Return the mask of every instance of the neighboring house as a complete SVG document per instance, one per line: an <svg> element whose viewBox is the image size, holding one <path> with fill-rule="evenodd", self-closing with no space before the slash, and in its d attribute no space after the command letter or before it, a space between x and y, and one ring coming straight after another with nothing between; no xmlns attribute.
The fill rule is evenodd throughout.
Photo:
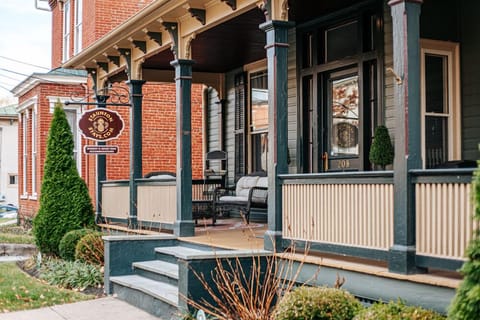
<svg viewBox="0 0 480 320"><path fill-rule="evenodd" d="M17 143L18 137L18 114L15 109L15 105L9 105L11 106L0 107L0 205L5 204L13 204L18 207L18 162L17 153L18 147Z"/></svg>
<svg viewBox="0 0 480 320"><path fill-rule="evenodd" d="M17 110L19 117L18 137L19 183L18 193L20 209L20 216L33 217L38 210L48 132L53 113L54 103L59 102L63 104L72 130L75 145L74 154L79 172L86 182L97 208L101 208L101 198L97 199L97 190L98 180L96 155L84 153L84 147L96 143L83 137L78 127L78 121L84 111L94 106L78 104L74 102L92 102L96 95L85 70L61 69L61 64L90 45L146 5L148 1L123 1L119 2L103 0L97 1L68 1L50 1L53 25L52 32L52 70L45 73L34 73L16 86L12 91L19 100ZM175 172L176 145L175 140L175 90L173 84L152 83L144 86L143 92L144 98L143 110L144 120L141 125L150 133L144 136L143 156L148 160L143 162L141 175L154 171L164 171ZM128 106L111 108L120 114L125 124L125 129L120 137L109 142L119 147L118 153L105 156L106 168L101 180L108 180L128 179L130 157L129 124L130 110ZM193 102L195 106L192 111L193 127L198 132L202 131L203 85L197 85L194 89ZM201 135L197 135L195 144L194 175L200 179L203 171L203 153L201 141ZM114 16L104 15L103 12L114 5L119 11Z"/></svg>
<svg viewBox="0 0 480 320"><path fill-rule="evenodd" d="M197 148L207 151L220 149L228 152L227 171L230 184L251 171L267 170L269 183L268 226L264 243L267 250L282 250L294 243L309 249L311 256L334 257L336 262L322 266L316 281L332 284L337 271L347 276L344 288L365 299L394 299L399 296L409 302L445 311L454 293L455 281L445 276L456 271L463 263L465 249L475 227L471 222L470 180L478 153L480 108L480 68L476 60L480 50L479 2L438 0L324 0L216 0L179 1L175 0L155 0L75 54L56 58L62 67L89 71L96 84L130 85L132 121L145 121L164 110L162 103L152 114L140 114L150 98L136 94L161 81L175 84L176 106L176 185L142 181L135 166L131 167L130 180L123 185L114 180L103 186L102 216L116 219L120 213L138 221L159 223L179 237L196 236L192 215L192 181ZM149 281L139 276L131 276L133 262L155 259L154 247L183 243L184 239L158 237L149 241L145 238L106 239L106 286L128 300L142 305L140 297L154 289L141 286ZM367 159L375 128L383 123L387 126L395 142L395 160L389 171L374 171ZM208 259L176 252L184 263L179 263L177 295L190 296L196 290L191 268L209 269ZM158 122L147 129L131 128L134 161L148 162L155 154L139 153L135 146L149 147L152 141L146 140L159 130ZM209 88L202 92L204 131L191 130L195 105L192 93L199 84ZM69 15L65 8L81 1L52 1L54 20ZM300 279L310 279L316 263L308 261ZM175 297L166 310L182 305L181 298ZM103 12L115 17L114 8L102 7ZM155 302L160 292L154 291L147 300ZM348 260L363 261L362 267L351 265ZM444 278L431 278L440 269ZM84 0L84 7L97 2ZM69 44L70 31L63 36ZM164 91L155 91L162 100Z"/></svg>

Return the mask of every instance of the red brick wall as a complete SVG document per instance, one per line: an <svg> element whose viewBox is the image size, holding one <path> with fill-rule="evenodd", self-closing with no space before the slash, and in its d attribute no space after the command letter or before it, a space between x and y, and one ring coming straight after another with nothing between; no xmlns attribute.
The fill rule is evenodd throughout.
<svg viewBox="0 0 480 320"><path fill-rule="evenodd" d="M143 175L152 171L165 171L176 172L176 112L175 83L155 84L147 83L143 86L142 123L142 139ZM129 107L116 107L115 110L120 113L125 123L125 128L121 136L117 139L109 141L108 144L119 146L119 154L107 156L107 178L110 180L129 179L129 111ZM197 178L203 177L203 141L202 134L203 130L202 103L202 85L192 85L192 177Z"/></svg>

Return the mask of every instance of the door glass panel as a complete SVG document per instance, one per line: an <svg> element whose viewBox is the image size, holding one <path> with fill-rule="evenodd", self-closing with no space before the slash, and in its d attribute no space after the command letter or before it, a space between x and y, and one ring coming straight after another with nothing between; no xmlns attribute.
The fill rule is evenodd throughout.
<svg viewBox="0 0 480 320"><path fill-rule="evenodd" d="M355 75L333 80L331 83L331 122L329 127L330 147L329 157L355 156L359 156L359 118L358 75Z"/></svg>
<svg viewBox="0 0 480 320"><path fill-rule="evenodd" d="M264 132L266 133L254 134L252 136L252 172L263 171L267 171L268 147L268 133Z"/></svg>

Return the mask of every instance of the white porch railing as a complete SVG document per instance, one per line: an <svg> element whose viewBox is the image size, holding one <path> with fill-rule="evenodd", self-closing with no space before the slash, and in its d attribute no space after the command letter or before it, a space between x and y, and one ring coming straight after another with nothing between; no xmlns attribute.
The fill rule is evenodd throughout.
<svg viewBox="0 0 480 320"><path fill-rule="evenodd" d="M345 246L387 250L393 243L393 183L386 183L386 176L369 177L367 182L364 174L355 177L343 174L327 174L298 183L293 180L285 180L283 187L283 237L288 239L303 240L310 242L318 242ZM331 180L338 177L335 183Z"/></svg>
<svg viewBox="0 0 480 320"><path fill-rule="evenodd" d="M437 171L429 170L422 173L417 172L415 187L416 217L416 250L419 255L460 260L464 258L465 251L472 237L475 226L473 220L473 205L470 194L471 184L471 173L467 171L467 176L460 174L458 170L447 170Z"/></svg>

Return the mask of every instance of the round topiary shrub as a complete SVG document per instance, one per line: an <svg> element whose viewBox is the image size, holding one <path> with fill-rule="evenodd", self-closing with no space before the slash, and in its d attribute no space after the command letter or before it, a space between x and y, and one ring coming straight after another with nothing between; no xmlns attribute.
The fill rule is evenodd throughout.
<svg viewBox="0 0 480 320"><path fill-rule="evenodd" d="M96 231L92 229L84 228L70 231L65 234L62 238L59 244L59 254L62 259L69 261L75 261L75 254L76 246L79 240L87 234L95 232Z"/></svg>
<svg viewBox="0 0 480 320"><path fill-rule="evenodd" d="M75 259L84 262L99 265L104 265L104 244L101 232L96 232L87 234L80 239L77 244L75 251Z"/></svg>
<svg viewBox="0 0 480 320"><path fill-rule="evenodd" d="M278 320L291 320L295 319L316 320L326 320L333 319L337 320L352 319L362 308L361 303L352 295L344 290L324 287L304 287L299 287L288 293L280 300L275 309L273 319Z"/></svg>
<svg viewBox="0 0 480 320"><path fill-rule="evenodd" d="M406 319L437 320L444 320L445 317L433 311L424 309L420 307L414 306L408 306L404 304L404 302L400 301L394 302L392 301L387 304L381 303L376 303L370 307L361 311L355 316L354 320L402 320Z"/></svg>

